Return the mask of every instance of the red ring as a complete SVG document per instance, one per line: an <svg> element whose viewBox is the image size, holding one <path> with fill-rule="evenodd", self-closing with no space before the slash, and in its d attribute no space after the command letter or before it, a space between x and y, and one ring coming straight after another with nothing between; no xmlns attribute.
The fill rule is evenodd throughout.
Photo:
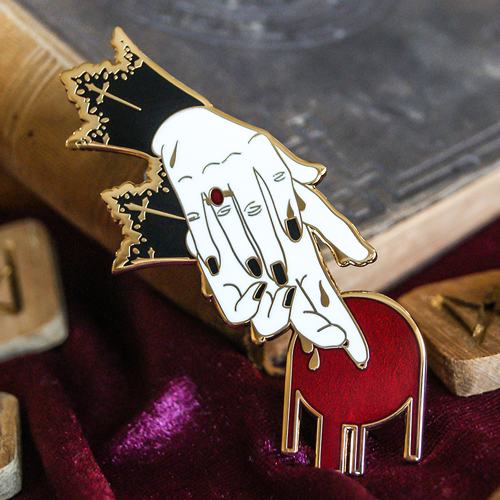
<svg viewBox="0 0 500 500"><path fill-rule="evenodd" d="M224 195L221 189L216 187L211 189L210 194L210 198L213 204L217 206L223 205L222 204L224 200Z"/></svg>

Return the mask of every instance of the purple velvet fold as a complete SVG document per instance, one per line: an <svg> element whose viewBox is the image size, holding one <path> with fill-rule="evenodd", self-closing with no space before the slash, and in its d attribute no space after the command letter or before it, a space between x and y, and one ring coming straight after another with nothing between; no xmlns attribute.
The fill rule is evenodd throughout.
<svg viewBox="0 0 500 500"><path fill-rule="evenodd" d="M403 461L403 422L387 427L368 438L366 470L364 477L350 477L331 470L315 469L312 444L306 433L297 455L286 456L280 452L284 381L258 373L235 347L209 328L174 307L131 274L116 276L110 274L111 257L57 218L48 221L58 244L70 322L70 337L65 344L49 352L24 357L0 365L0 389L17 395L22 408L24 486L19 499L229 499L233 500L298 499L485 499L500 483L500 391L467 398L454 397L433 375L429 376L423 458L418 465ZM394 295L424 282L496 267L500 250L500 222L495 223L392 293Z"/></svg>

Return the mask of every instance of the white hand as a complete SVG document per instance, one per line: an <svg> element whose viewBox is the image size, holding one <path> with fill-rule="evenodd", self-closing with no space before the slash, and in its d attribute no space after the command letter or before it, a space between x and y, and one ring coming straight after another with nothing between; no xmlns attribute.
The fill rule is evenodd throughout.
<svg viewBox="0 0 500 500"><path fill-rule="evenodd" d="M356 245L358 234L349 231L347 241L337 242L336 231L342 234L352 226L335 213L314 188L294 184L298 195L306 206L302 212L304 232L299 241L293 242L282 233L281 242L287 258L289 280L287 286L295 286L290 321L295 330L320 347L325 348L343 347L353 360L360 366L366 363L369 357L367 344L356 322L343 302L337 289L328 272L319 250L315 237L317 233L326 234L334 233L336 243L342 244L342 249L350 254L352 260L373 259L375 254L373 250L366 242L362 241ZM319 200L320 212L315 214L316 226L310 226L305 217L309 205L308 215L312 214L312 210ZM271 211L270 214L274 225L277 226L276 213ZM266 335L259 330L259 325L252 321L257 332ZM333 243L327 242L331 248Z"/></svg>
<svg viewBox="0 0 500 500"><path fill-rule="evenodd" d="M191 108L177 114L167 120L159 129L153 142L153 149L163 157L167 173L185 212L200 259L215 273L221 264L217 247L202 216L207 201L215 208L223 230L230 240L239 243L233 249L237 259L252 277L260 277L264 271L278 284L286 283L286 257L269 216L261 185L279 185L279 189L273 189L273 201L281 229L291 240L301 238L302 223L289 169L267 136L254 129L241 125L205 108ZM301 170L314 181L318 176L318 168L304 165ZM215 194L223 194L218 205Z"/></svg>
<svg viewBox="0 0 500 500"><path fill-rule="evenodd" d="M302 163L260 131L238 123L206 108L191 108L169 118L158 131L153 142L153 149L162 155L166 171L182 205L189 225L188 246L199 262L221 311L230 323L241 323L250 320L260 335L269 336L283 331L292 321L296 329L320 347L336 347L350 341L346 349L356 362L363 363L368 356L363 337L339 296L318 253L314 238L321 238L335 253L339 263L361 265L374 259L375 253L349 222L333 210L320 193L312 186L322 175L325 168ZM292 315L289 309L293 298Z"/></svg>

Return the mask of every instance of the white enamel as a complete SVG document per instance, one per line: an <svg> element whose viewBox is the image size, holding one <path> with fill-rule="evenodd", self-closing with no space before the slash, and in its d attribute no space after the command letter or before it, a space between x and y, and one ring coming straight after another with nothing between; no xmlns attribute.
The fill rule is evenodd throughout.
<svg viewBox="0 0 500 500"><path fill-rule="evenodd" d="M167 174L184 210L190 230L187 240L189 251L197 256L200 266L227 321L237 324L251 320L256 331L263 336L275 335L292 324L297 331L320 347L329 348L343 346L356 363L363 364L368 358L368 350L363 336L340 297L318 253L313 232L319 233L326 243L344 254L344 263L364 264L375 255L350 224L338 215L314 188L307 185L317 180L319 170L312 165L303 165L274 145L267 136L252 128L234 122L207 108L190 108L175 114L163 123L155 135L152 149L162 156ZM219 188L226 194L220 207L208 201L211 188ZM301 237L297 242L288 234L287 221L294 218ZM260 264L263 274L256 277L246 263L249 259ZM283 283L272 268L277 262L285 271L287 280ZM291 308L283 305L290 288L296 288ZM306 205L300 207L296 194ZM214 273L214 261L219 271Z"/></svg>
<svg viewBox="0 0 500 500"><path fill-rule="evenodd" d="M345 222L333 212L331 208L314 192L306 186L296 183L295 186L296 193L306 202L306 208L302 213L302 217L309 222L311 226L317 228L326 239L348 256L355 261L363 261L369 257L369 251L367 247L361 244L357 236Z"/></svg>

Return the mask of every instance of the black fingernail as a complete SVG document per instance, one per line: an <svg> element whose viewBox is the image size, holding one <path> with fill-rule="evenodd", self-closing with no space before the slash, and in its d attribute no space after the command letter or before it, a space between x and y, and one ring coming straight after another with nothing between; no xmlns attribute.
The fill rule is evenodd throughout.
<svg viewBox="0 0 500 500"><path fill-rule="evenodd" d="M247 261L247 265L250 271L254 277L259 278L262 276L262 269L260 264L257 258L251 258Z"/></svg>
<svg viewBox="0 0 500 500"><path fill-rule="evenodd" d="M293 299L296 289L296 287L293 287L289 289L285 296L284 303L284 307L290 308L292 304Z"/></svg>
<svg viewBox="0 0 500 500"><path fill-rule="evenodd" d="M301 232L299 226L298 221L296 217L291 218L286 220L286 224L289 236L294 241L298 241L301 237Z"/></svg>
<svg viewBox="0 0 500 500"><path fill-rule="evenodd" d="M275 280L276 281L278 285L285 285L288 280L286 272L284 267L282 263L278 262L279 263L276 263L271 266Z"/></svg>
<svg viewBox="0 0 500 500"><path fill-rule="evenodd" d="M215 257L209 257L208 259L207 257L206 263L209 268L211 274L213 275L217 275L219 271L219 267L217 261Z"/></svg>
<svg viewBox="0 0 500 500"><path fill-rule="evenodd" d="M260 300L267 286L267 284L266 283L262 283L258 288L255 293L253 298L256 300Z"/></svg>

